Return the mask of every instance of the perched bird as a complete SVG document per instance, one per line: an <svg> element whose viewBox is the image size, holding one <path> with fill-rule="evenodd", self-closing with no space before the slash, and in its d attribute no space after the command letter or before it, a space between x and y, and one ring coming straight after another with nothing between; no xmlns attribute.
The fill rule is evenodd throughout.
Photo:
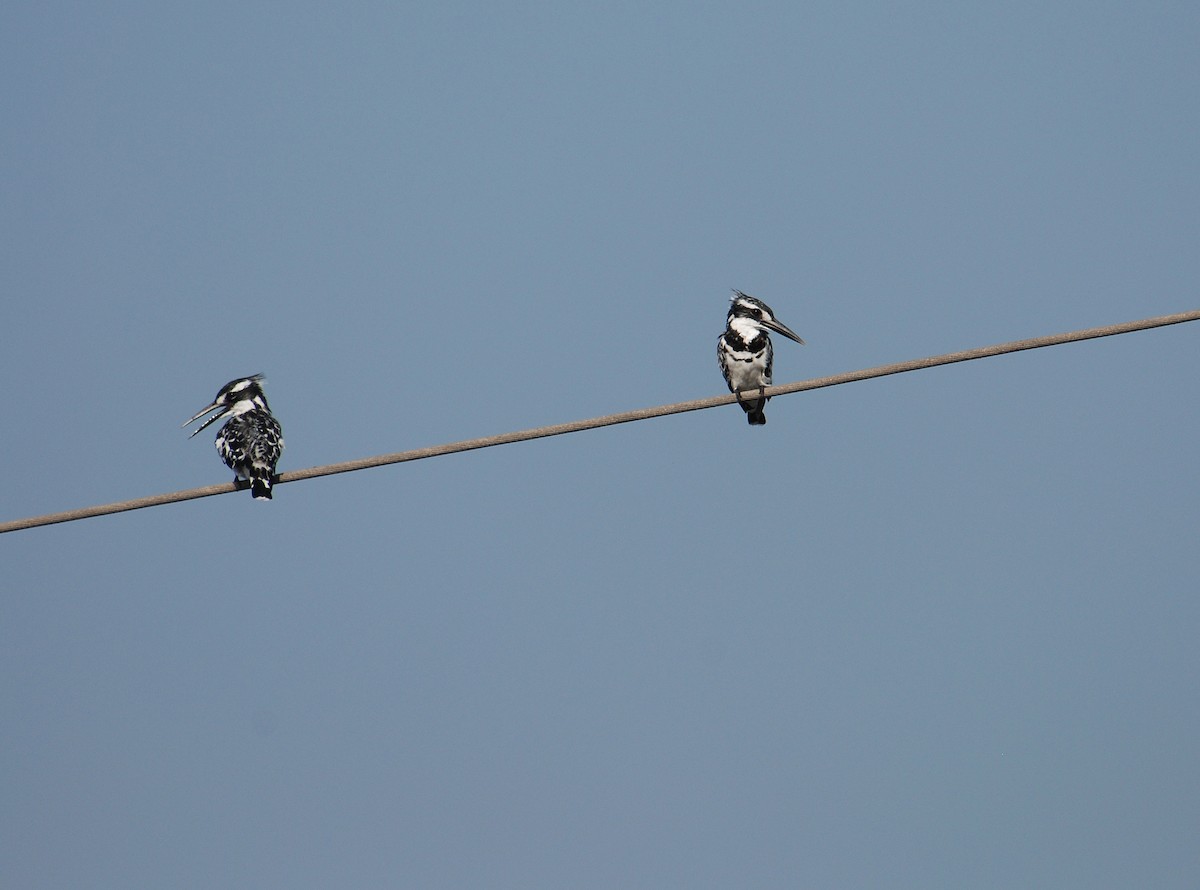
<svg viewBox="0 0 1200 890"><path fill-rule="evenodd" d="M190 438L218 420L230 418L216 436L215 445L222 459L240 478L249 480L254 499L271 499L275 469L284 447L281 425L271 413L262 386L263 374L232 380L221 388L212 403L184 423L185 427L211 412L216 412L191 434Z"/></svg>
<svg viewBox="0 0 1200 890"><path fill-rule="evenodd" d="M767 331L774 331L802 345L804 341L789 328L775 319L772 310L760 300L734 289L733 296L727 318L727 328L718 341L718 360L729 389L737 396L751 426L766 424L764 409L768 398L764 396L743 402L742 392L761 389L772 384L773 347Z"/></svg>

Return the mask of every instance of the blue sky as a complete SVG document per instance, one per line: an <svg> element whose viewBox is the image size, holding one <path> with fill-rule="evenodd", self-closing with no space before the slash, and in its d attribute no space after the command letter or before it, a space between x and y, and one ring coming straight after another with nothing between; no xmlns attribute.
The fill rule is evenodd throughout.
<svg viewBox="0 0 1200 890"><path fill-rule="evenodd" d="M1197 327L1186 325L778 398L757 430L732 407L288 485L267 505L242 493L5 535L0 601L0 883L14 887L1196 887L1200 812L1196 415ZM784 382L981 345L1197 308L1200 205L1199 11L1185 3L191 4L9 4L0 14L0 153L7 519L228 481L207 432L190 442L179 426L233 377L263 371L294 469L724 392L714 352L732 286L764 298L809 344L778 343L775 380Z"/></svg>

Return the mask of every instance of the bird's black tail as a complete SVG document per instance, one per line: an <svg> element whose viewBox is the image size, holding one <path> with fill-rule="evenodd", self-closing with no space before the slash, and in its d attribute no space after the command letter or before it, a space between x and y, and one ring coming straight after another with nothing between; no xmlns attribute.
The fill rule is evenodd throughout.
<svg viewBox="0 0 1200 890"><path fill-rule="evenodd" d="M757 399L749 401L741 401L740 403L747 416L747 420L750 425L766 425L766 419L764 411L767 399Z"/></svg>
<svg viewBox="0 0 1200 890"><path fill-rule="evenodd" d="M256 476L251 479L251 490L253 499L260 499L269 500L273 498L271 476L266 476L262 477Z"/></svg>

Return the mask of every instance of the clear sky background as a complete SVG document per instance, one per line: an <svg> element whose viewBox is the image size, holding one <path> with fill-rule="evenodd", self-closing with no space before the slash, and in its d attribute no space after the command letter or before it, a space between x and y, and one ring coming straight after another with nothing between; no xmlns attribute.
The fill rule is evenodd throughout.
<svg viewBox="0 0 1200 890"><path fill-rule="evenodd" d="M756 430L735 406L279 487L269 505L239 493L0 537L0 886L15 888L632 887L1193 888L1200 884L1200 590L1196 388L1200 326L1186 325L777 398ZM1200 6L1187 2L451 3L7 3L0 12L0 321L5 410L3 520L227 481L208 431L190 442L179 426L232 378L261 371L287 439L283 471L725 392L714 354L733 286L765 299L809 344L777 343L777 383L994 343L1197 308L1200 273Z"/></svg>

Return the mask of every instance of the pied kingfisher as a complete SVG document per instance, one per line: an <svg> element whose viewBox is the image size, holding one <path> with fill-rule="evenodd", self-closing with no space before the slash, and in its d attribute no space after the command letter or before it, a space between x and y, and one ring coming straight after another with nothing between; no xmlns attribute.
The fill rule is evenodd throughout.
<svg viewBox="0 0 1200 890"><path fill-rule="evenodd" d="M211 412L216 412L191 434L190 439L213 423L226 417L230 418L217 434L215 444L224 463L236 472L238 479L249 479L252 496L256 499L271 499L275 469L284 447L281 426L269 409L262 386L263 374L232 380L221 388L213 402L184 423L185 427Z"/></svg>
<svg viewBox="0 0 1200 890"><path fill-rule="evenodd" d="M766 423L764 409L768 398L764 396L744 402L741 395L744 391L761 389L772 384L773 347L767 331L775 331L802 345L804 341L789 328L775 319L772 310L760 300L734 289L733 296L727 318L727 328L718 341L718 360L729 389L737 395L739 403L745 411L749 425L762 425Z"/></svg>

